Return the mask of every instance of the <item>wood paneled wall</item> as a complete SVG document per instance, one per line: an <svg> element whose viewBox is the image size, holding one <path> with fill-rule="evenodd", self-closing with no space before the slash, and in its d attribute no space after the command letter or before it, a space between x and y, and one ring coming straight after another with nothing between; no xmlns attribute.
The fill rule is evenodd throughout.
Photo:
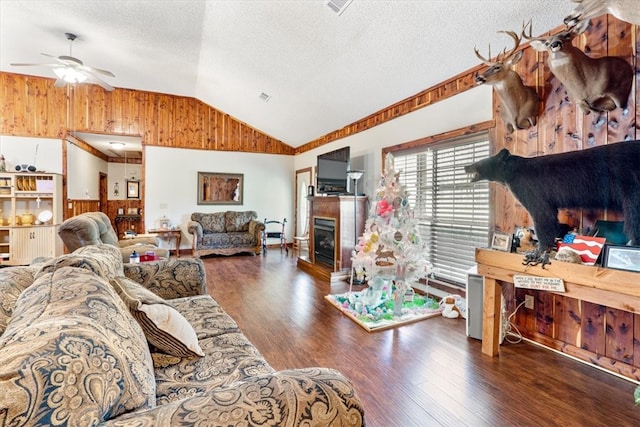
<svg viewBox="0 0 640 427"><path fill-rule="evenodd" d="M114 220L117 215L118 209L121 207L126 214L132 208L141 213L140 221L132 222L121 226L121 234L127 229L131 229L137 233L142 234L146 232L145 228L143 212L143 204L141 200L131 199L133 200L108 200L106 208L101 208L99 200L75 199L68 199L65 206L65 219L87 212L95 212L100 211L105 213L111 220L112 225L116 230L116 225Z"/></svg>
<svg viewBox="0 0 640 427"><path fill-rule="evenodd" d="M53 79L0 72L0 134L32 137L63 138L68 129L80 132L117 134L142 136L143 145L196 149L294 155L293 148L194 98L117 88L110 93L95 85L79 85L75 87L55 88Z"/></svg>
<svg viewBox="0 0 640 427"><path fill-rule="evenodd" d="M527 85L535 86L542 100L541 108L537 126L508 135L499 113L501 107L498 96L494 96L496 127L491 136L492 150L495 154L503 148L509 149L511 153L527 157L585 149L590 147L639 138L638 125L640 118L639 98L640 75L637 64L636 53L640 47L638 39L638 27L622 22L611 16L606 15L593 20L588 31L572 42L593 58L607 55L624 57L634 66L636 80L630 95L627 110L617 109L610 112L584 114L573 102L569 102L565 89L549 70L546 62L547 54L538 52L526 45L522 59L515 69ZM531 226L532 221L525 209L517 202L508 189L499 185L492 185L494 224L496 230L510 232L517 226ZM561 211L563 221L585 230L592 226L596 219L620 219L616 212L577 211ZM557 32L563 28L559 27L553 32ZM569 172L566 179L572 179Z"/></svg>
<svg viewBox="0 0 640 427"><path fill-rule="evenodd" d="M502 283L503 290L509 313L524 299L526 294L534 297L534 309L530 310L520 307L512 320L524 337L591 364L640 382L640 314L613 308L548 292L516 288L510 283Z"/></svg>
<svg viewBox="0 0 640 427"><path fill-rule="evenodd" d="M625 57L633 65L635 72L635 84L630 95L627 110L617 109L607 113L584 114L568 98L563 86L551 73L546 63L546 54L539 53L527 46L522 60L516 68L526 84L536 86L543 102L537 126L508 135L499 114L501 106L498 98L494 96L496 126L491 135L493 153L507 147L511 152L525 157L579 150L601 145L640 138L638 127L640 120L640 75L636 56L640 47L639 28L607 15L593 20L589 31L574 40L574 44L593 57L608 55ZM513 322L524 336L545 345L633 379L639 379L640 357L640 315L547 292L513 288L512 284L502 283L509 313L524 300L525 295L534 295L535 302L533 311L520 306ZM532 226L531 217L504 186L492 184L492 209L495 230L511 233L515 226ZM558 215L564 222L581 229L589 229L597 219L621 220L621 215L615 212L597 211L565 210ZM572 180L571 172L567 170L567 180Z"/></svg>

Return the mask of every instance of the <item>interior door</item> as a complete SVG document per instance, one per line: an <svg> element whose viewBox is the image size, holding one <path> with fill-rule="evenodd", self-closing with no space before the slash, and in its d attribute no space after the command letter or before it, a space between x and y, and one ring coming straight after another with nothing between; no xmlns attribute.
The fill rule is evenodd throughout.
<svg viewBox="0 0 640 427"><path fill-rule="evenodd" d="M107 183L107 174L100 172L99 175L99 203L100 211L108 214L107 205L108 194Z"/></svg>
<svg viewBox="0 0 640 427"><path fill-rule="evenodd" d="M312 176L312 167L301 169L296 171L295 202L296 211L295 212L295 236L303 236L309 229L309 213L307 195L309 185L313 185Z"/></svg>

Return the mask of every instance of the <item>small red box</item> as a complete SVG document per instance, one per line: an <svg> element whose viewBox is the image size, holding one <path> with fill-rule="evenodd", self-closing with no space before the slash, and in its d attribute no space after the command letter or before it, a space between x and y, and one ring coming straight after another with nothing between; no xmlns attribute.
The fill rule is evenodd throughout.
<svg viewBox="0 0 640 427"><path fill-rule="evenodd" d="M140 261L143 262L159 260L159 257L155 255L140 255Z"/></svg>

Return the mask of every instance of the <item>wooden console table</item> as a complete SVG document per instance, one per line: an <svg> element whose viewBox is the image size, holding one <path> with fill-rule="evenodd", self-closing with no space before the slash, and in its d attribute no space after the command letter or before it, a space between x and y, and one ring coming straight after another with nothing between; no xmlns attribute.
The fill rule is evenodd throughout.
<svg viewBox="0 0 640 427"><path fill-rule="evenodd" d="M116 228L116 232L119 238L122 238L122 235L120 231L120 223L125 222L129 224L134 223L139 223L142 219L141 215L117 215L114 220Z"/></svg>
<svg viewBox="0 0 640 427"><path fill-rule="evenodd" d="M148 235L149 234L164 238L175 239L175 247L176 257L180 256L181 229L150 229L146 231Z"/></svg>
<svg viewBox="0 0 640 427"><path fill-rule="evenodd" d="M527 266L522 264L523 255L502 252L486 249L476 249L476 259L478 266L478 274L484 276L483 325L482 336L482 352L490 356L497 356L499 352L502 282L513 283L513 275L525 275L563 279L566 292L557 292L545 291L571 298L635 314L640 313L640 274L632 272L554 261L544 269L539 266ZM600 366L596 361L590 363Z"/></svg>

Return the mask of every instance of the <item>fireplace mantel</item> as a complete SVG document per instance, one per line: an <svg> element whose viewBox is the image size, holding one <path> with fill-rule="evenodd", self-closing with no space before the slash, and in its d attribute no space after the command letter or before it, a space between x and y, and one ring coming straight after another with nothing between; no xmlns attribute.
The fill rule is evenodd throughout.
<svg viewBox="0 0 640 427"><path fill-rule="evenodd" d="M314 275L331 280L340 280L349 276L351 267L351 258L355 243L355 235L354 230L357 230L357 237L361 236L364 230L364 225L368 215L367 196L357 196L354 204L354 196L316 196L308 198L310 207L309 228L309 256L298 258L298 266ZM330 266L325 263L317 262L314 250L315 246L314 233L315 235L314 224L316 218L323 219L329 219L335 221L335 232L334 265ZM354 219L356 228L354 229Z"/></svg>

